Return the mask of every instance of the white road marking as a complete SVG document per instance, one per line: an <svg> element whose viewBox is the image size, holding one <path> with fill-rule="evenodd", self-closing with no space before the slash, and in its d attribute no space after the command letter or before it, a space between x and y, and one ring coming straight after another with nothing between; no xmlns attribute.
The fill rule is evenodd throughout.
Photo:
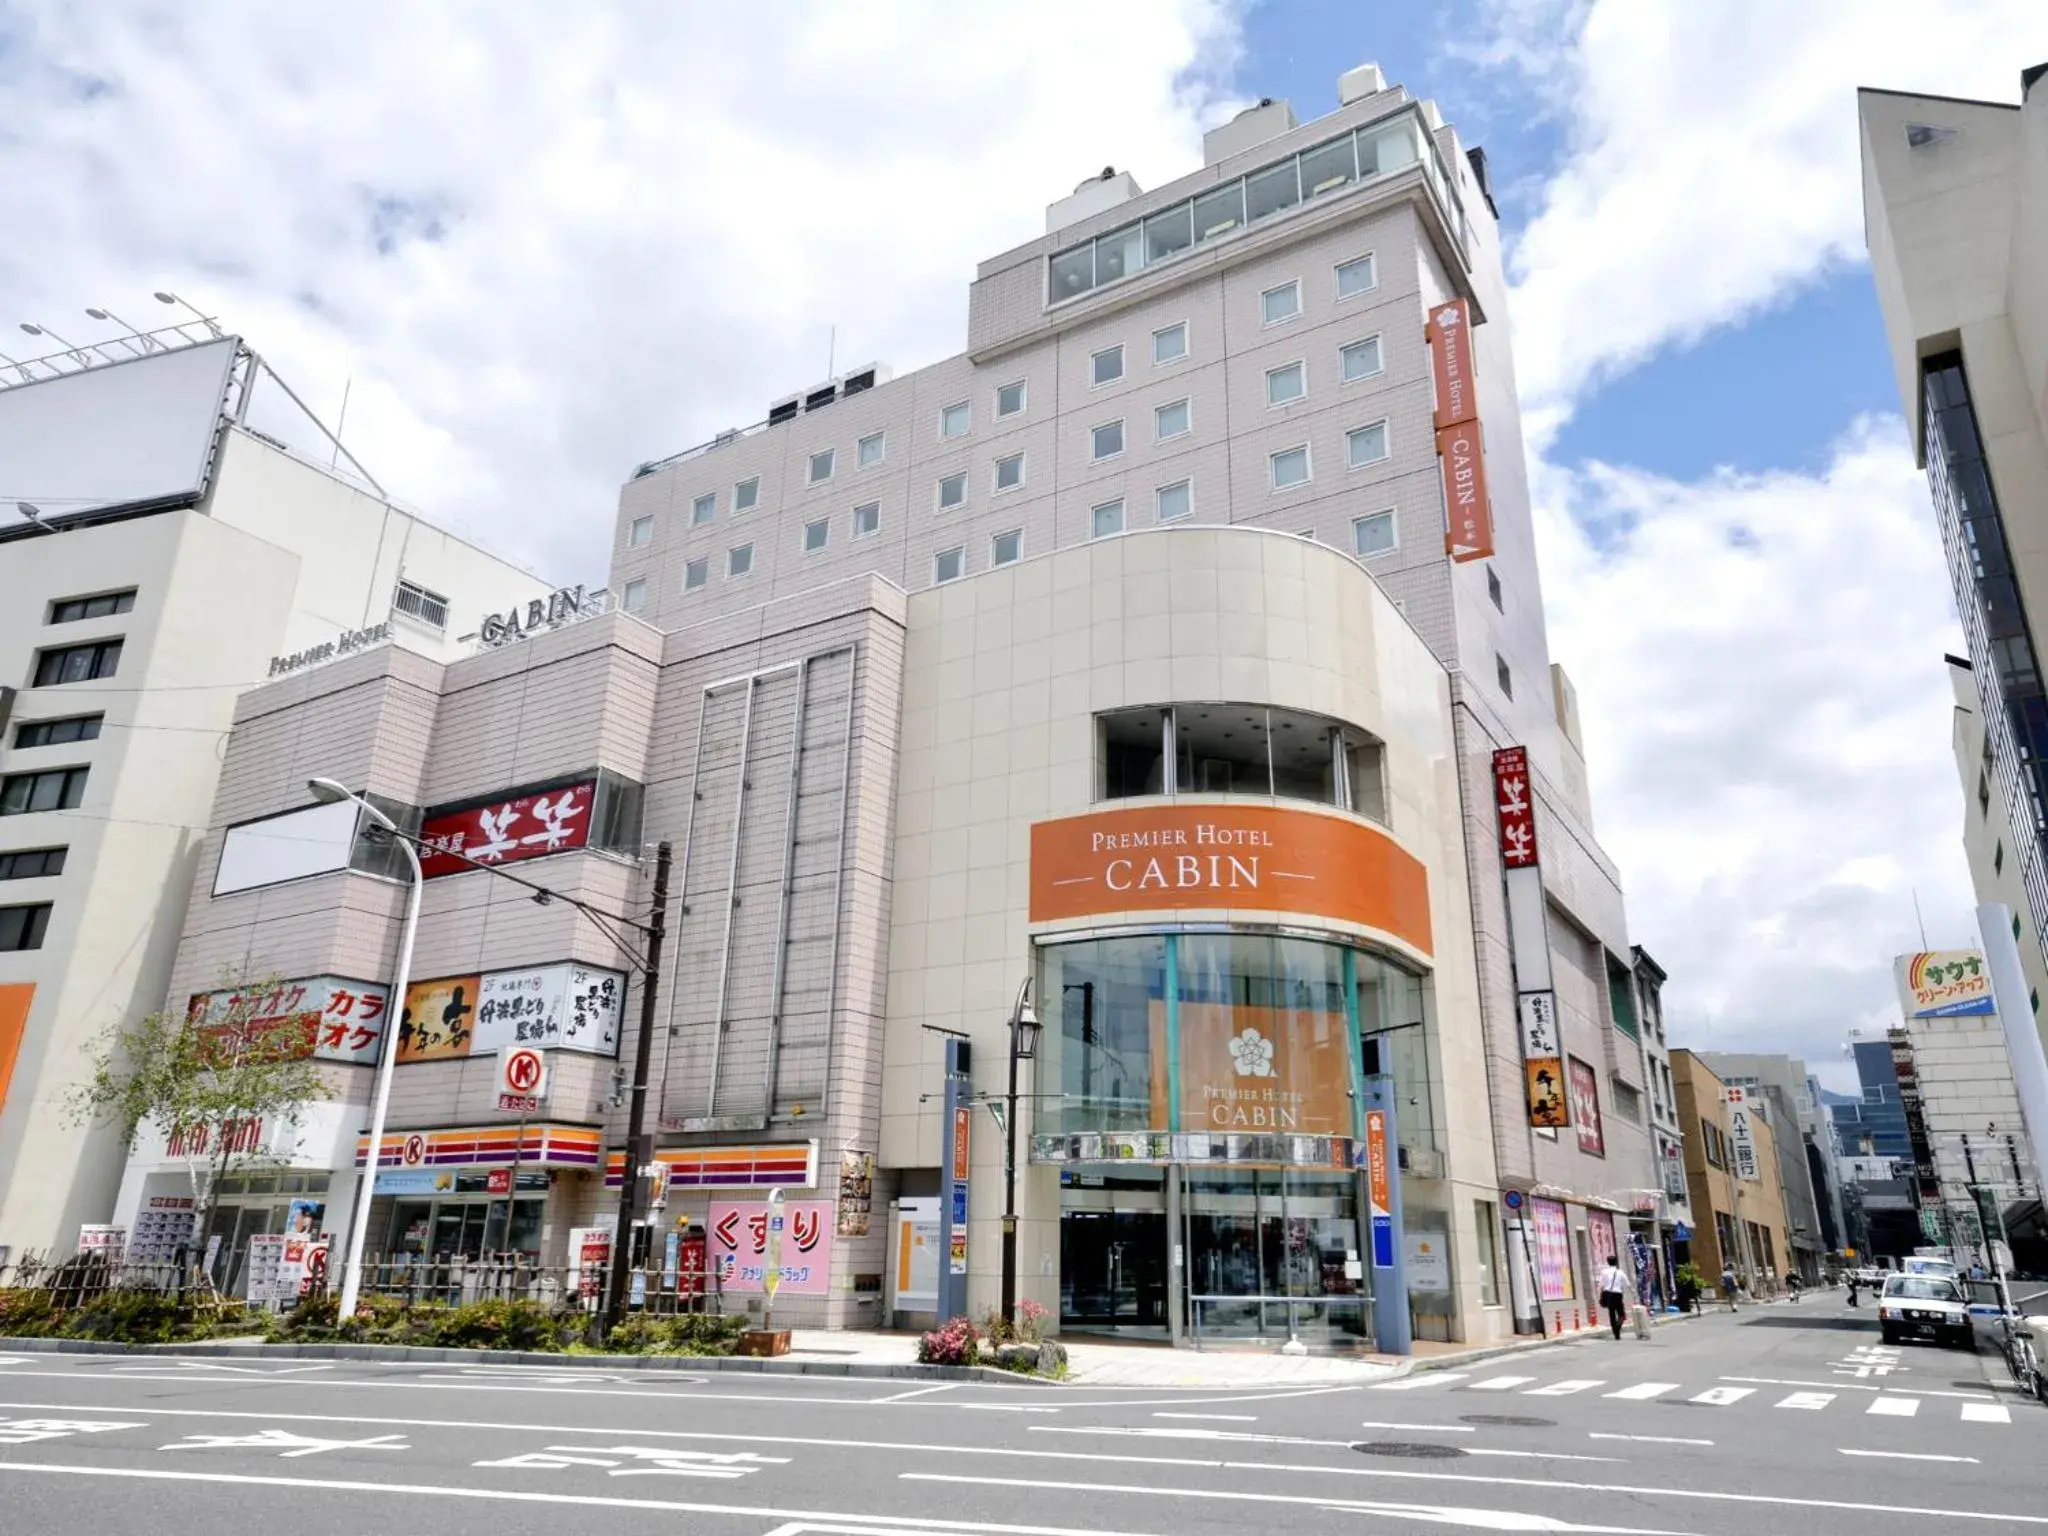
<svg viewBox="0 0 2048 1536"><path fill-rule="evenodd" d="M1835 1398L1836 1394L1803 1391L1789 1394L1773 1406L1783 1409L1818 1410L1826 1408Z"/></svg>
<svg viewBox="0 0 2048 1536"><path fill-rule="evenodd" d="M1644 1382L1603 1395L1611 1399L1634 1400L1650 1400L1679 1387L1678 1383Z"/></svg>
<svg viewBox="0 0 2048 1536"><path fill-rule="evenodd" d="M1543 1387L1531 1389L1522 1395L1549 1396L1572 1395L1596 1387L1604 1385L1604 1381L1596 1379L1574 1379L1554 1383Z"/></svg>
<svg viewBox="0 0 2048 1536"><path fill-rule="evenodd" d="M272 1428L248 1435L188 1434L183 1442L160 1446L159 1451L194 1450L276 1450L282 1459L294 1459L339 1450L380 1449L402 1451L412 1449L399 1435L391 1434L356 1440L334 1439L302 1435L279 1428Z"/></svg>
<svg viewBox="0 0 2048 1536"><path fill-rule="evenodd" d="M1331 1468L1251 1463L1225 1463L1225 1470L1309 1473L1406 1481L1462 1483L1594 1493L1616 1493L1664 1498L1856 1512L2048 1526L2048 1515L1928 1508L1657 1485L1614 1485L1559 1479L1525 1478L1478 1474L1426 1472L1377 1466ZM1329 1509L1379 1508L1370 1504L1311 1496L1141 1485L1114 1485L1004 1479L952 1474L903 1473L898 1480L990 1487L1038 1488L1089 1493L1128 1493L1146 1497L1175 1496L1225 1501L1314 1506ZM1519 1511L1513 1517L1525 1522L1505 1529L1531 1529Z"/></svg>
<svg viewBox="0 0 2048 1536"><path fill-rule="evenodd" d="M892 1403L905 1401L920 1397L954 1390L958 1383L944 1383L942 1384L903 1392L874 1400L879 1403Z"/></svg>
<svg viewBox="0 0 2048 1536"><path fill-rule="evenodd" d="M1730 1386L1720 1386L1705 1390L1688 1401L1701 1404L1715 1406L1727 1406L1753 1394L1755 1388Z"/></svg>
<svg viewBox="0 0 2048 1536"><path fill-rule="evenodd" d="M1361 1421L1360 1428L1463 1433L1475 1433L1474 1426L1425 1423L1403 1423L1376 1421Z"/></svg>
<svg viewBox="0 0 2048 1536"><path fill-rule="evenodd" d="M1853 1382L1837 1381L1821 1382L1795 1379L1761 1378L1742 1376L1722 1376L1721 1381L1792 1387L1823 1388L1832 1391L1860 1391L1876 1393L1899 1390L1888 1386L1871 1386ZM1962 1399L1987 1400L1993 1395L1990 1390L1958 1391L1910 1388L1915 1395Z"/></svg>
<svg viewBox="0 0 2048 1536"><path fill-rule="evenodd" d="M2010 1424L2011 1420L2010 1411L2002 1404L1969 1402L1961 1405L1961 1419L1965 1422L1976 1422Z"/></svg>
<svg viewBox="0 0 2048 1536"><path fill-rule="evenodd" d="M1979 1458L1963 1456L1841 1448L1841 1454L1869 1458L1898 1459L1933 1462L1977 1464Z"/></svg>
<svg viewBox="0 0 2048 1536"><path fill-rule="evenodd" d="M952 1408L976 1411L989 1411L1040 1414L1056 1414L1061 1410L1057 1407L985 1403L954 1403L947 1406Z"/></svg>
<svg viewBox="0 0 2048 1536"><path fill-rule="evenodd" d="M1504 1391L1517 1386L1524 1385L1537 1379L1533 1377L1509 1375L1490 1378L1486 1380L1473 1383L1467 1390L1484 1391Z"/></svg>
<svg viewBox="0 0 2048 1536"><path fill-rule="evenodd" d="M1475 1447L1466 1450L1466 1455L1532 1459L1611 1463L1619 1462L1620 1458L1545 1451L1498 1449Z"/></svg>
<svg viewBox="0 0 2048 1536"><path fill-rule="evenodd" d="M1917 1414L1920 1404L1918 1397L1896 1397L1882 1396L1875 1399L1866 1411L1868 1415L1911 1417Z"/></svg>
<svg viewBox="0 0 2048 1536"><path fill-rule="evenodd" d="M1258 1416L1248 1415L1196 1413L1168 1412L1156 1412L1151 1416L1164 1419L1230 1422L1257 1422Z"/></svg>
<svg viewBox="0 0 2048 1536"><path fill-rule="evenodd" d="M1368 1389L1379 1391L1403 1391L1449 1384L1467 1379L1469 1373L1420 1372L1397 1380L1371 1384Z"/></svg>
<svg viewBox="0 0 2048 1536"><path fill-rule="evenodd" d="M1700 1446L1713 1446L1713 1440L1679 1437L1642 1436L1597 1432L1589 1432L1589 1439L1628 1441L1661 1444L1676 1444Z"/></svg>

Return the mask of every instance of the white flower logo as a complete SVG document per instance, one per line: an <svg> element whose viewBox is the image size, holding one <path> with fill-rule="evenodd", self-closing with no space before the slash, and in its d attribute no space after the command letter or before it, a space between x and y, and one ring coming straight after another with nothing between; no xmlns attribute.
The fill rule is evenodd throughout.
<svg viewBox="0 0 2048 1536"><path fill-rule="evenodd" d="M1243 1077L1271 1077L1274 1045L1254 1028L1247 1027L1242 1033L1231 1039L1228 1047L1237 1075Z"/></svg>

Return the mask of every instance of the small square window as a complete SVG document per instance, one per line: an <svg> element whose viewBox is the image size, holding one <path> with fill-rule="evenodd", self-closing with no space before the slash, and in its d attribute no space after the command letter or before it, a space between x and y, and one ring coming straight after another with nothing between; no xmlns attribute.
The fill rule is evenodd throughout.
<svg viewBox="0 0 2048 1536"><path fill-rule="evenodd" d="M1293 318L1301 313L1299 282L1295 281L1261 292L1262 323L1268 325L1279 323Z"/></svg>
<svg viewBox="0 0 2048 1536"><path fill-rule="evenodd" d="M654 518L650 515L638 517L632 520L629 530L629 545L636 548L645 546L650 543L653 535Z"/></svg>
<svg viewBox="0 0 2048 1536"><path fill-rule="evenodd" d="M634 578L626 583L623 596L623 607L628 614L637 614L645 610L648 593L648 582L646 578Z"/></svg>
<svg viewBox="0 0 2048 1536"><path fill-rule="evenodd" d="M852 514L852 527L853 537L858 538L874 535L879 530L881 514L879 502L859 505L855 507Z"/></svg>
<svg viewBox="0 0 2048 1536"><path fill-rule="evenodd" d="M1358 517L1353 520L1355 554L1363 557L1392 551L1396 547L1394 513L1389 510Z"/></svg>
<svg viewBox="0 0 2048 1536"><path fill-rule="evenodd" d="M857 445L857 464L859 468L864 469L883 464L886 453L886 434L878 432L859 439Z"/></svg>
<svg viewBox="0 0 2048 1536"><path fill-rule="evenodd" d="M1335 270L1336 280L1336 297L1342 299L1370 291L1376 287L1376 273L1374 257L1370 254L1338 265Z"/></svg>
<svg viewBox="0 0 2048 1536"><path fill-rule="evenodd" d="M1121 344L1091 354L1091 386L1104 385L1122 379L1124 372L1124 349Z"/></svg>
<svg viewBox="0 0 2048 1536"><path fill-rule="evenodd" d="M1297 362L1269 370L1266 375L1266 394L1269 406L1284 405L1305 396L1305 367L1301 362Z"/></svg>
<svg viewBox="0 0 2048 1536"><path fill-rule="evenodd" d="M829 540L829 519L819 519L804 524L802 547L805 554L821 552L827 548Z"/></svg>
<svg viewBox="0 0 2048 1536"><path fill-rule="evenodd" d="M816 484L828 481L834 473L836 457L836 449L827 449L810 454L809 462L809 483Z"/></svg>
<svg viewBox="0 0 2048 1536"><path fill-rule="evenodd" d="M1305 445L1275 452L1270 457L1271 486L1277 491L1306 483L1310 477L1309 451Z"/></svg>
<svg viewBox="0 0 2048 1536"><path fill-rule="evenodd" d="M737 483L734 488L732 505L735 512L751 510L758 504L759 488L759 477L750 477Z"/></svg>
<svg viewBox="0 0 2048 1536"><path fill-rule="evenodd" d="M2003 851L2002 840L1999 840L1995 846L1994 855L1994 874L2002 874L2003 866Z"/></svg>
<svg viewBox="0 0 2048 1536"><path fill-rule="evenodd" d="M1121 499L1093 507L1091 514L1091 537L1100 538L1122 533L1125 526L1124 505Z"/></svg>
<svg viewBox="0 0 2048 1536"><path fill-rule="evenodd" d="M1162 440L1185 434L1191 429L1190 404L1186 398L1158 406L1155 411L1155 437Z"/></svg>
<svg viewBox="0 0 2048 1536"><path fill-rule="evenodd" d="M936 553L934 560L934 584L943 584L960 578L964 573L964 549L959 546Z"/></svg>
<svg viewBox="0 0 2048 1536"><path fill-rule="evenodd" d="M1513 698L1512 676L1508 665L1504 659L1496 654L1496 673L1498 686L1502 694L1509 699Z"/></svg>
<svg viewBox="0 0 2048 1536"><path fill-rule="evenodd" d="M1374 376L1380 373L1383 367L1380 337L1376 335L1347 345L1340 349L1341 377L1343 382L1350 382Z"/></svg>
<svg viewBox="0 0 2048 1536"><path fill-rule="evenodd" d="M1188 332L1186 322L1181 322L1155 331L1152 335L1152 359L1155 366L1171 363L1185 358L1188 354Z"/></svg>
<svg viewBox="0 0 2048 1536"><path fill-rule="evenodd" d="M1383 420L1348 432L1346 437L1348 467L1356 469L1386 460L1390 454L1387 423Z"/></svg>
<svg viewBox="0 0 2048 1536"><path fill-rule="evenodd" d="M940 432L942 438L954 438L967 434L971 425L971 405L967 402L961 402L946 407L941 411Z"/></svg>
<svg viewBox="0 0 2048 1536"><path fill-rule="evenodd" d="M1497 610L1504 613L1504 597L1502 584L1495 569L1489 565L1486 569L1488 592L1490 598Z"/></svg>
<svg viewBox="0 0 2048 1536"><path fill-rule="evenodd" d="M1092 429L1091 442L1091 458L1098 461L1121 455L1124 448L1124 422L1119 420L1098 425Z"/></svg>
<svg viewBox="0 0 2048 1536"><path fill-rule="evenodd" d="M994 474L994 487L997 492L1018 488L1024 483L1025 458L1022 452L996 460Z"/></svg>
<svg viewBox="0 0 2048 1536"><path fill-rule="evenodd" d="M991 542L991 567L997 567L1016 562L1021 556L1022 530L1010 530L993 535Z"/></svg>
<svg viewBox="0 0 2048 1536"><path fill-rule="evenodd" d="M689 559L685 566L684 591L693 591L704 587L708 580L708 556Z"/></svg>
<svg viewBox="0 0 2048 1536"><path fill-rule="evenodd" d="M942 512L965 504L967 492L967 474L963 471L943 477L938 483L937 504Z"/></svg>
<svg viewBox="0 0 2048 1536"><path fill-rule="evenodd" d="M728 550L727 573L729 578L743 577L750 573L753 563L753 545L749 543L740 546L736 546Z"/></svg>
<svg viewBox="0 0 2048 1536"><path fill-rule="evenodd" d="M998 387L996 394L995 414L999 419L1021 413L1027 408L1027 386L1024 380Z"/></svg>
<svg viewBox="0 0 2048 1536"><path fill-rule="evenodd" d="M717 498L715 493L706 493L695 498L692 505L692 526L699 526L711 523L715 518Z"/></svg>
<svg viewBox="0 0 2048 1536"><path fill-rule="evenodd" d="M1188 516L1192 511L1191 481L1184 479L1156 489L1155 498L1156 519L1161 522L1167 522Z"/></svg>

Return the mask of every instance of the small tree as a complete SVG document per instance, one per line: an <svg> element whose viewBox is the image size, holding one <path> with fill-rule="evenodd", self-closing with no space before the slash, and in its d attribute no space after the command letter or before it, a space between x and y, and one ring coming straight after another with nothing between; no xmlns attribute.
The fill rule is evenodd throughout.
<svg viewBox="0 0 2048 1536"><path fill-rule="evenodd" d="M173 1155L184 1155L195 1189L195 1239L202 1239L210 1226L222 1181L233 1174L278 1162L259 1130L262 1122L295 1127L305 1103L330 1098L330 1087L313 1053L318 1015L298 1013L279 1001L290 995L290 985L272 978L246 982L226 978L204 1008L163 1010L131 1023L110 1025L88 1049L88 1076L71 1094L70 1114L73 1121L117 1124L128 1144L145 1120L160 1127Z"/></svg>

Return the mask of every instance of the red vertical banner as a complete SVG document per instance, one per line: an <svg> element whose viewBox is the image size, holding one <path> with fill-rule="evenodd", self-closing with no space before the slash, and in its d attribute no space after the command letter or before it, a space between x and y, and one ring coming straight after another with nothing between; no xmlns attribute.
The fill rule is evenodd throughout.
<svg viewBox="0 0 2048 1536"><path fill-rule="evenodd" d="M1476 375L1472 360L1470 314L1466 301L1459 299L1432 308L1426 321L1426 336L1431 349L1435 396L1435 426L1439 429L1477 420Z"/></svg>
<svg viewBox="0 0 2048 1536"><path fill-rule="evenodd" d="M1425 332L1430 347L1435 398L1434 424L1445 500L1447 553L1458 563L1491 557L1495 552L1479 414L1469 306L1461 299L1436 306L1429 312Z"/></svg>
<svg viewBox="0 0 2048 1536"><path fill-rule="evenodd" d="M1536 866L1538 858L1533 802L1526 748L1519 746L1497 750L1493 755L1492 768L1500 851L1504 867L1511 869Z"/></svg>

